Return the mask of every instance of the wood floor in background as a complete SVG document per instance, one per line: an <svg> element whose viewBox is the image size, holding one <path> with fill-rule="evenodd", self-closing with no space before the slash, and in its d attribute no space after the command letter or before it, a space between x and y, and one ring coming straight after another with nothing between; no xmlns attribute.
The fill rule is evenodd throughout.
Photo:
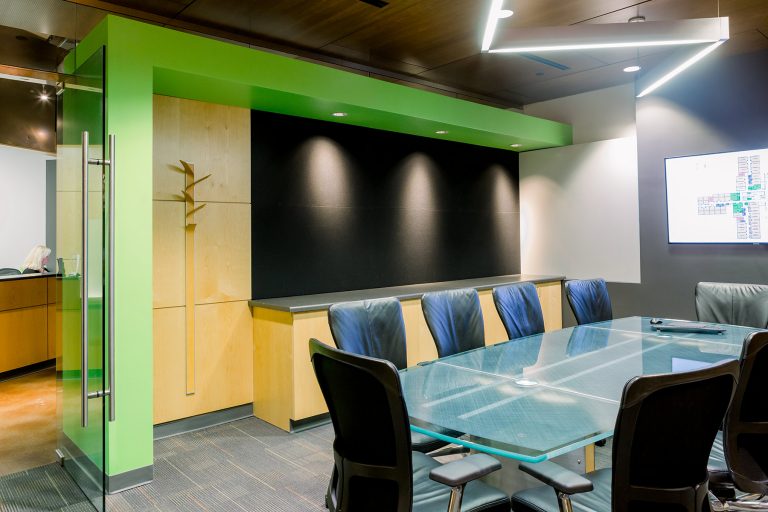
<svg viewBox="0 0 768 512"><path fill-rule="evenodd" d="M56 419L56 388L55 367L0 382L0 476L15 473L49 464L56 461L55 449L57 436Z"/></svg>

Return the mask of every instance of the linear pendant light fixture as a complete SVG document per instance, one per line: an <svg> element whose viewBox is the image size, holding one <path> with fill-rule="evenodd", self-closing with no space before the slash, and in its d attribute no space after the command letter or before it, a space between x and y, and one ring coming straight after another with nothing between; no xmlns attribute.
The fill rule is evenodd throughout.
<svg viewBox="0 0 768 512"><path fill-rule="evenodd" d="M503 8L504 0L492 0L481 48L482 52L493 53L525 53L553 51L586 50L616 48L635 48L661 46L679 46L706 45L706 47L675 68L674 72L643 90L642 95L648 94L714 50L729 38L729 21L727 17L691 19L635 23L585 24L555 27L511 28L500 30L499 21L510 16L512 12Z"/></svg>

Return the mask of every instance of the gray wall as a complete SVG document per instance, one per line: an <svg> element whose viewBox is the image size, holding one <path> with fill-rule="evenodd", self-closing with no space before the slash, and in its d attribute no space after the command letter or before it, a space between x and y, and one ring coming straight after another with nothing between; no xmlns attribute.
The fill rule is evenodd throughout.
<svg viewBox="0 0 768 512"><path fill-rule="evenodd" d="M734 151L768 147L768 50L735 57L712 57L704 60L654 94L637 101L637 115L641 264L641 281L639 285L611 283L609 287L616 317L638 315L695 318L693 295L695 284L700 281L768 283L768 245L668 245L667 240L664 158L668 157L717 152ZM568 322L572 317L569 310L564 320Z"/></svg>

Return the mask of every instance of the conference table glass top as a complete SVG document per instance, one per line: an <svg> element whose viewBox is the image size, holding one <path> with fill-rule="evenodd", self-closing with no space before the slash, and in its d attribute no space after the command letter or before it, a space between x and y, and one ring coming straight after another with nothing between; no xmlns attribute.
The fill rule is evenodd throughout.
<svg viewBox="0 0 768 512"><path fill-rule="evenodd" d="M739 359L745 336L757 329L726 325L724 334L684 333L658 333L652 330L648 317L631 317L555 331L488 346L401 371L401 382L413 430L485 452L530 462L542 461L587 445L612 435L624 384L635 376L693 370L725 360Z"/></svg>

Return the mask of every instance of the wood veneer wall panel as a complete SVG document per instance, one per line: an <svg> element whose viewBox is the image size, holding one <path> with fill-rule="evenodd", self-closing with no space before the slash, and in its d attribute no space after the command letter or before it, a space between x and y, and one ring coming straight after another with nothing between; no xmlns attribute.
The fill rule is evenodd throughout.
<svg viewBox="0 0 768 512"><path fill-rule="evenodd" d="M188 410L188 400L186 394L185 339L185 307L178 307L157 309L153 310L153 390L154 424L161 423L182 417Z"/></svg>
<svg viewBox="0 0 768 512"><path fill-rule="evenodd" d="M254 415L284 430L290 430L290 419L293 413L294 389L292 362L293 358L293 318L291 313L262 308L253 308L253 339L254 343L253 362L254 373L253 390Z"/></svg>
<svg viewBox="0 0 768 512"><path fill-rule="evenodd" d="M211 174L211 178L200 184L195 190L196 201L236 202L251 203L250 177L251 169L250 110L184 99L155 95L153 101L154 110L153 181L153 199L178 199L179 191L184 188L184 175L171 169L182 159L194 164L198 178Z"/></svg>
<svg viewBox="0 0 768 512"><path fill-rule="evenodd" d="M247 300L251 298L250 110L162 96L154 96L153 153L153 300L155 321L154 334L154 420L160 423L244 404L253 401L253 326ZM195 180L212 175L189 190L196 208L205 205L188 218L182 192L188 184L180 166L180 158L194 165ZM186 232L194 232L194 244L187 244ZM188 223L196 224L193 231L186 227Z"/></svg>
<svg viewBox="0 0 768 512"><path fill-rule="evenodd" d="M176 307L185 305L185 223L184 225L185 206L183 202L167 201L153 201L153 304L154 308L165 307Z"/></svg>
<svg viewBox="0 0 768 512"><path fill-rule="evenodd" d="M327 310L297 313L293 315L293 356L292 364L294 393L292 419L303 419L328 412L327 407L316 379L309 355L308 343L310 338L315 338L331 346L335 346L329 326Z"/></svg>
<svg viewBox="0 0 768 512"><path fill-rule="evenodd" d="M195 232L195 304L228 301L250 300L251 296L251 205L236 203L204 203L207 205L195 214L197 225Z"/></svg>
<svg viewBox="0 0 768 512"><path fill-rule="evenodd" d="M508 340L507 334L494 303L492 295L492 290L483 290L478 293L483 314L485 333L485 344L489 345Z"/></svg>
<svg viewBox="0 0 768 512"><path fill-rule="evenodd" d="M562 328L562 283L558 281L537 284L537 290L542 307L545 327L545 331L550 331L557 330Z"/></svg>
<svg viewBox="0 0 768 512"><path fill-rule="evenodd" d="M46 330L47 316L46 305L32 307L0 312L0 361L0 373L47 360L48 344ZM44 280L38 279L44 286Z"/></svg>

